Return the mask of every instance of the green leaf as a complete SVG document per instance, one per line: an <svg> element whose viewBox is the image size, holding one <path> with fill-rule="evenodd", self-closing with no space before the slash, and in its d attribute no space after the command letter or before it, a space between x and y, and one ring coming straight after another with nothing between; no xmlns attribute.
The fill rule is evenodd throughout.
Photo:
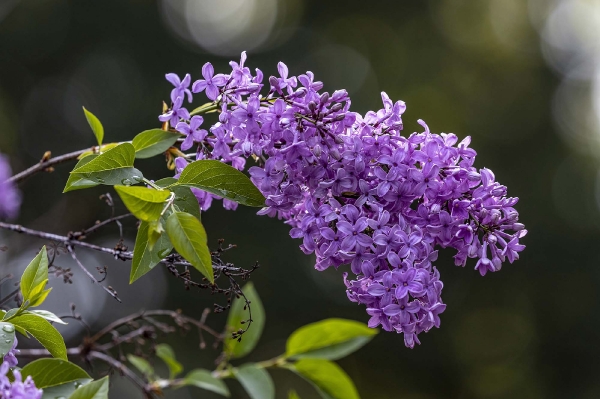
<svg viewBox="0 0 600 399"><path fill-rule="evenodd" d="M183 366L176 359L175 354L173 350L169 345L165 344L156 345L156 354L159 358L165 362L169 369L170 374L169 379L174 379L177 375L183 371Z"/></svg>
<svg viewBox="0 0 600 399"><path fill-rule="evenodd" d="M82 369L78 366L70 362L59 359L46 358L33 361L21 369L21 373L24 378L31 376L35 382L37 389L44 389L51 387L86 379L91 380L91 377Z"/></svg>
<svg viewBox="0 0 600 399"><path fill-rule="evenodd" d="M36 307L41 305L46 299L49 294L52 290L52 288L48 288L50 289L35 293L30 300L30 302L27 307L29 308L32 307ZM45 287L47 280L45 281L41 287Z"/></svg>
<svg viewBox="0 0 600 399"><path fill-rule="evenodd" d="M45 319L51 322L59 323L65 325L69 324L63 321L63 320L53 313L48 311L42 310L31 310L26 312L26 313L30 313L36 315Z"/></svg>
<svg viewBox="0 0 600 399"><path fill-rule="evenodd" d="M159 219L167 201L171 194L168 190L161 191L150 188L138 186L129 186L115 185L114 188L121 198L124 204L131 213L140 220L148 222L155 221Z"/></svg>
<svg viewBox="0 0 600 399"><path fill-rule="evenodd" d="M264 206L265 198L246 175L231 166L216 160L201 160L190 163L182 172L177 183L178 184L193 187L212 193L247 206L260 207Z"/></svg>
<svg viewBox="0 0 600 399"><path fill-rule="evenodd" d="M84 113L87 120L97 140L98 145L102 145L103 140L104 136L104 129L101 123L98 118L84 107L83 106Z"/></svg>
<svg viewBox="0 0 600 399"><path fill-rule="evenodd" d="M83 385L87 384L93 381L90 377L85 379L80 379L67 383L43 389L42 399L48 399L67 398L71 396L76 389Z"/></svg>
<svg viewBox="0 0 600 399"><path fill-rule="evenodd" d="M294 390L290 390L288 394L288 399L300 399L299 395Z"/></svg>
<svg viewBox="0 0 600 399"><path fill-rule="evenodd" d="M4 322L0 322L0 359L2 358L11 350L14 343L15 335L15 328L12 323Z"/></svg>
<svg viewBox="0 0 600 399"><path fill-rule="evenodd" d="M242 291L250 303L250 308L252 315L252 322L248 329L241 337L241 341L232 338L231 334L227 334L224 343L225 352L233 358L240 358L250 353L256 346L261 336L265 322L265 313L263 305L257 292L252 283L248 282L242 289ZM226 329L228 333L237 331L241 329L246 329L248 326L247 322L249 315L244 298L234 298L228 317ZM247 321L243 325L242 321Z"/></svg>
<svg viewBox="0 0 600 399"><path fill-rule="evenodd" d="M68 398L70 399L108 399L109 385L109 378L108 376L96 381L94 381L80 387Z"/></svg>
<svg viewBox="0 0 600 399"><path fill-rule="evenodd" d="M63 337L47 320L39 316L30 313L14 317L11 321L14 325L25 330L43 345L50 353L54 357L67 360L67 352Z"/></svg>
<svg viewBox="0 0 600 399"><path fill-rule="evenodd" d="M123 143L99 155L84 165L75 168L71 173L93 182L101 184L112 185L120 184L125 185L132 184L140 181L143 177L142 173L133 167L135 156L135 150L132 144L128 143Z"/></svg>
<svg viewBox="0 0 600 399"><path fill-rule="evenodd" d="M128 361L137 369L143 374L146 376L151 376L155 374L154 369L150 364L148 361L143 358L134 355L128 354L127 357Z"/></svg>
<svg viewBox="0 0 600 399"><path fill-rule="evenodd" d="M14 308L12 309L11 309L7 312L4 315L2 321L7 321L14 317L20 309L18 308Z"/></svg>
<svg viewBox="0 0 600 399"><path fill-rule="evenodd" d="M136 152L136 158L140 158L140 159L152 157L166 152L182 135L178 133L169 132L161 129L150 129L142 132L135 136L132 142Z"/></svg>
<svg viewBox="0 0 600 399"><path fill-rule="evenodd" d="M162 220L155 220L157 221L152 221L148 223L148 247L152 250L157 242L165 231L162 224Z"/></svg>
<svg viewBox="0 0 600 399"><path fill-rule="evenodd" d="M323 399L361 399L350 377L335 363L322 359L301 359L290 367L309 382L315 387Z"/></svg>
<svg viewBox="0 0 600 399"><path fill-rule="evenodd" d="M163 259L172 251L173 247L167 234L163 233L152 248L149 247L148 236L149 224L146 222L142 222L139 228L134 248L130 278L130 284L132 283L150 271Z"/></svg>
<svg viewBox="0 0 600 399"><path fill-rule="evenodd" d="M207 370L201 369L196 369L189 372L183 379L183 385L194 386L203 389L228 397L230 397L230 392L226 385L223 381L212 376L211 372Z"/></svg>
<svg viewBox="0 0 600 399"><path fill-rule="evenodd" d="M64 193L77 190L89 188L96 186L100 184L88 179L87 179L80 175L74 174L70 174L63 192ZM99 155L93 154L94 155L89 155L80 159L76 165L74 169L76 169L85 165L97 157Z"/></svg>
<svg viewBox="0 0 600 399"><path fill-rule="evenodd" d="M366 344L378 333L378 330L370 328L364 324L356 321L350 320L332 318L304 326L295 331L288 339L286 346L286 357L295 359L306 358L320 358L332 360L336 360L348 355Z"/></svg>
<svg viewBox="0 0 600 399"><path fill-rule="evenodd" d="M234 370L234 375L245 389L251 399L275 399L275 389L274 384L269 374L265 369L257 367L255 364L246 364Z"/></svg>
<svg viewBox="0 0 600 399"><path fill-rule="evenodd" d="M166 230L171 242L176 250L181 255L206 277L212 283L214 283L214 276L211 257L207 244L207 236L203 226L197 218L190 214L183 212L174 212L168 217L166 225Z"/></svg>
<svg viewBox="0 0 600 399"><path fill-rule="evenodd" d="M189 187L181 186L176 186L171 189L176 195L174 203L176 207L181 211L191 214L201 221L201 213L198 201L197 199Z"/></svg>
<svg viewBox="0 0 600 399"><path fill-rule="evenodd" d="M88 151L83 152L78 158L80 160L90 155L99 154L100 154L109 150L115 147L121 143L116 142L112 142L114 143L105 144L98 147L95 147Z"/></svg>
<svg viewBox="0 0 600 399"><path fill-rule="evenodd" d="M48 280L48 260L46 248L44 245L41 250L37 255L30 263L25 270L21 278L20 287L24 300L31 300L35 294L36 295L43 291Z"/></svg>
<svg viewBox="0 0 600 399"><path fill-rule="evenodd" d="M174 203L179 210L183 212L190 213L201 221L201 213L197 199L189 187L175 185L178 181L173 178L169 177L158 180L154 183L158 186L164 188L168 187L176 195Z"/></svg>

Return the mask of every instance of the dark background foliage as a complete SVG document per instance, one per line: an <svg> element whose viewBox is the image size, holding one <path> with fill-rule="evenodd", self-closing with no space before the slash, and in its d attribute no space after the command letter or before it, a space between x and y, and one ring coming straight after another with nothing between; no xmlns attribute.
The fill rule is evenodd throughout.
<svg viewBox="0 0 600 399"><path fill-rule="evenodd" d="M483 278L470 267L455 268L450 253L443 252L437 264L445 284L444 299L449 306L442 318L442 328L420 336L422 345L412 350L405 348L400 336L384 332L365 348L340 363L355 381L363 398L594 398L600 396L597 332L600 322L596 241L600 224L598 172L598 116L594 111L594 80L599 63L591 56L599 6L584 1L460 0L449 2L427 1L200 0L114 0L92 1L44 0L29 1L5 0L0 2L0 151L9 154L16 172L37 161L47 149L56 155L95 144L80 107L84 105L104 121L106 142L131 139L137 132L157 126L157 116L170 90L163 74L173 72L199 77L202 64L208 60L225 73L230 59L238 60L241 49L249 50L249 66L261 68L267 76L276 72L276 61L284 60L294 75L311 69L329 90L348 88L357 112L380 108L380 90L406 102L405 132L419 130L416 120L422 117L433 131L471 135L479 157L476 166L491 168L513 196L521 197L518 208L529 231L521 260ZM267 316L266 332L251 360L261 360L281 353L288 334L304 324L332 316L367 321L364 309L347 301L340 271L315 272L312 258L302 254L281 221L255 216L255 209L223 210L218 202L203 217L212 246L219 237L239 246L228 258L242 267L257 261L263 266L252 277L265 304ZM141 308L179 308L194 316L218 299L203 292L185 292L180 282L159 268L131 286L127 285L128 265L94 253L83 258L90 267L108 265L110 283L125 301L121 306L79 274L71 287L52 279L55 293L49 310L64 315L73 301L93 327ZM22 185L24 201L19 224L60 233L81 229L111 214L99 197L107 187L61 195L70 166L60 166L54 174L36 176ZM0 241L10 249L0 255L2 272L24 267L42 242L2 231ZM199 349L196 335L168 338L186 367L210 367L217 352ZM304 399L315 397L306 383L284 371L275 371L279 399L294 385ZM156 179L169 175L160 158L140 162L146 175ZM127 382L115 381L112 398L139 397ZM112 247L119 235L115 227L92 239ZM72 345L83 331L74 321L64 332ZM130 220L124 231L131 248L136 229ZM167 397L192 398L199 393L180 389ZM212 325L221 328L225 315L210 316ZM64 255L60 265L72 266ZM244 397L239 389L233 397Z"/></svg>

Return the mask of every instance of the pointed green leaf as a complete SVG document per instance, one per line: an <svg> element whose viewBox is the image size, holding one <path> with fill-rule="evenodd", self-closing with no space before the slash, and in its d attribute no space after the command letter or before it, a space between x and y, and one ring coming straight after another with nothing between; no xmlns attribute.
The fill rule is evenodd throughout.
<svg viewBox="0 0 600 399"><path fill-rule="evenodd" d="M224 343L225 352L229 354L232 358L239 358L248 354L256 347L264 329L265 319L265 313L263 305L257 292L251 281L242 288L242 291L250 303L250 307L252 320L248 330L243 334L240 341L231 337L231 333L248 327L249 312L246 307L246 303L243 297L235 298L231 307L226 326L227 334ZM245 321L244 325L241 321Z"/></svg>
<svg viewBox="0 0 600 399"><path fill-rule="evenodd" d="M11 350L14 343L15 335L15 328L13 324L8 322L0 322L0 337L3 339L0 339L0 359L2 358Z"/></svg>
<svg viewBox="0 0 600 399"><path fill-rule="evenodd" d="M140 220L149 222L158 220L166 204L165 204L171 193L167 190L160 191L155 189L138 186L129 186L115 185L114 188L121 198L124 204L130 212Z"/></svg>
<svg viewBox="0 0 600 399"><path fill-rule="evenodd" d="M211 372L207 370L201 369L196 369L189 372L183 379L183 386L194 386L203 389L228 397L230 397L230 393L229 390L223 381L212 376Z"/></svg>
<svg viewBox="0 0 600 399"><path fill-rule="evenodd" d="M349 354L358 349L370 341L378 332L376 329L371 329L366 325L357 321L332 318L304 326L295 331L289 338L286 345L286 357L295 359L304 358L320 358L334 360L341 358Z"/></svg>
<svg viewBox="0 0 600 399"><path fill-rule="evenodd" d="M290 390L288 394L288 399L300 399L299 395L294 390Z"/></svg>
<svg viewBox="0 0 600 399"><path fill-rule="evenodd" d="M46 358L36 360L28 364L21 369L21 373L24 378L31 376L35 382L36 388L46 390L46 388L52 387L67 383L80 382L83 378L91 382L91 377L82 369L78 366L70 362L59 359Z"/></svg>
<svg viewBox="0 0 600 399"><path fill-rule="evenodd" d="M128 143L123 143L99 155L87 163L74 169L71 173L93 182L101 184L112 185L122 184L124 185L133 184L141 181L143 176L141 172L133 167L135 156L135 150L132 144Z"/></svg>
<svg viewBox="0 0 600 399"><path fill-rule="evenodd" d="M52 291L52 287L48 289L40 292L36 292L32 297L28 306L29 307L36 307L42 305L51 291ZM45 286L45 282L43 286L44 288Z"/></svg>
<svg viewBox="0 0 600 399"><path fill-rule="evenodd" d="M247 206L260 207L264 206L265 198L247 176L231 166L219 161L213 160L200 160L191 163L185 168L181 174L177 183L179 185L194 187L220 196Z"/></svg>
<svg viewBox="0 0 600 399"><path fill-rule="evenodd" d="M214 277L210 252L207 245L207 236L203 226L197 218L190 214L183 212L174 212L168 217L166 225L166 230L171 242L176 250L181 255L206 277L212 283L214 283Z"/></svg>
<svg viewBox="0 0 600 399"><path fill-rule="evenodd" d="M31 310L26 312L26 313L30 313L36 315L45 319L51 322L52 322L56 323L65 325L69 324L63 321L63 320L53 313L48 311L42 310Z"/></svg>
<svg viewBox="0 0 600 399"><path fill-rule="evenodd" d="M161 129L150 129L142 132L135 136L132 142L136 152L136 158L140 158L140 159L152 157L166 152L182 135L178 133L169 132Z"/></svg>
<svg viewBox="0 0 600 399"><path fill-rule="evenodd" d="M14 317L11 321L14 325L23 329L33 336L37 340L48 350L53 357L67 360L67 352L63 337L61 335L45 318L30 313L29 313Z"/></svg>
<svg viewBox="0 0 600 399"><path fill-rule="evenodd" d="M246 364L234 370L234 375L245 389L251 399L275 399L275 389L274 384L268 372L264 368L259 368L254 364Z"/></svg>
<svg viewBox="0 0 600 399"><path fill-rule="evenodd" d="M165 362L169 369L170 374L169 379L174 379L177 375L183 371L183 366L176 359L175 354L173 350L169 345L165 344L156 345L156 354L159 358Z"/></svg>
<svg viewBox="0 0 600 399"><path fill-rule="evenodd" d="M151 376L155 374L154 369L146 359L133 355L129 354L127 356L127 360L138 370L143 374L146 376Z"/></svg>
<svg viewBox="0 0 600 399"><path fill-rule="evenodd" d="M11 309L7 312L4 315L2 320L5 321L7 321L14 317L20 309L18 308L15 308Z"/></svg>
<svg viewBox="0 0 600 399"><path fill-rule="evenodd" d="M87 120L97 140L98 145L102 145L103 140L104 136L104 129L101 123L98 118L84 107L83 106L84 113Z"/></svg>
<svg viewBox="0 0 600 399"><path fill-rule="evenodd" d="M32 296L37 294L43 290L48 279L48 260L46 248L44 245L41 250L37 255L30 263L25 270L21 278L20 286L24 301L25 300L31 300Z"/></svg>
<svg viewBox="0 0 600 399"><path fill-rule="evenodd" d="M130 284L132 283L150 271L163 259L172 251L173 247L167 234L163 233L151 249L148 242L149 232L148 234L149 226L148 222L141 222L136 239L133 255L130 277Z"/></svg>
<svg viewBox="0 0 600 399"><path fill-rule="evenodd" d="M107 376L99 380L91 382L76 389L74 393L68 399L108 399L109 385L109 377Z"/></svg>
<svg viewBox="0 0 600 399"><path fill-rule="evenodd" d="M88 179L87 179L80 175L76 174L70 174L63 192L64 193L72 191L89 188L96 186L100 184ZM92 154L85 157L83 157L79 160L74 169L76 169L85 165L97 157L99 155Z"/></svg>
<svg viewBox="0 0 600 399"><path fill-rule="evenodd" d="M322 359L301 359L290 367L309 382L315 387L323 399L361 399L354 384L348 375L335 363Z"/></svg>

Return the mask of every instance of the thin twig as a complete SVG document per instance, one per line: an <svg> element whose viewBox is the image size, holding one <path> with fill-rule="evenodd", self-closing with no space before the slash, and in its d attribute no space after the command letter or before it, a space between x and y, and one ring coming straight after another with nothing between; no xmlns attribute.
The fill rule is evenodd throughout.
<svg viewBox="0 0 600 399"><path fill-rule="evenodd" d="M48 151L40 161L40 162L21 172L15 175L7 180L14 183L18 183L35 174L44 171L51 171L53 170L52 166L62 163L78 158L82 153L89 151L94 151L95 147L85 149L69 153L56 157L52 158Z"/></svg>
<svg viewBox="0 0 600 399"><path fill-rule="evenodd" d="M114 321L90 338L90 342L96 342L104 336L116 329L133 321L147 317L160 316L167 316L171 318L175 321L180 321L191 324L202 330L203 330L217 338L221 338L221 335L209 327L205 325L203 319L197 320L182 314L176 311L168 310L152 310L150 311L142 311L122 318Z"/></svg>
<svg viewBox="0 0 600 399"><path fill-rule="evenodd" d="M112 217L100 222L100 221L96 223L91 227L87 229L80 231L72 233L71 236L80 240L84 238L91 233L100 228L111 223L120 221L120 220L134 215L130 213ZM120 231L122 228L120 225Z"/></svg>
<svg viewBox="0 0 600 399"><path fill-rule="evenodd" d="M121 301L117 294L115 290L105 286L101 284L85 266L78 259L72 246L68 244L67 249L73 259L78 265L90 278L92 282L99 285L110 295L119 302Z"/></svg>

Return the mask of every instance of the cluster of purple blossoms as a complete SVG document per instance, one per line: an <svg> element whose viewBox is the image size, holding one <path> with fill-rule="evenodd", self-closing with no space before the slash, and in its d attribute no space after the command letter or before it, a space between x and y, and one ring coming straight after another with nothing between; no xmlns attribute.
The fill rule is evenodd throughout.
<svg viewBox="0 0 600 399"><path fill-rule="evenodd" d="M13 369L12 372L15 380L11 383L7 375L9 369L15 367L18 363L15 355L20 352L16 349L17 344L17 340L15 337L13 347L4 357L3 362L0 367L0 398L5 399L41 399L43 392L41 389L37 389L30 375L23 381L21 374L17 369Z"/></svg>
<svg viewBox="0 0 600 399"><path fill-rule="evenodd" d="M7 159L4 155L0 154L0 218L12 219L16 217L20 208L21 200L20 194L15 187L13 183L8 180L12 175L10 166Z"/></svg>
<svg viewBox="0 0 600 399"><path fill-rule="evenodd" d="M279 217L292 227L290 236L302 239L301 251L316 254L318 271L348 263L353 275L343 274L349 300L366 305L370 326L404 334L405 344L410 347L419 342L417 335L440 325L439 315L446 307L441 298L443 284L436 266L437 248L454 247L456 265L465 266L468 258L477 258L475 268L481 275L500 270L504 261L514 262L525 247L518 242L527 233L514 207L519 198L507 197L507 188L497 182L489 169L477 169L473 166L476 155L467 137L460 142L455 134L434 134L422 120L418 120L424 131L402 136L402 116L406 108L403 101L393 102L382 92L383 108L361 115L350 111L350 99L346 91L322 92L323 83L315 80L312 72L290 77L285 63L278 63L279 76L271 76L266 84L259 69L254 74L245 66L246 54L242 53L241 63L231 62L232 73L215 75L210 62L202 68L203 79L192 84L192 93L204 92L212 102L201 107L213 106L218 112L218 121L206 130L200 130L203 119L194 119L183 105L191 81L186 74L187 85L176 84L180 79L168 78L175 86L171 94L172 108L159 118L187 136L185 148L195 147L196 153L176 161L177 173L184 169L190 159L218 159L243 171L247 159L251 157L255 165L249 168L252 181L266 197L266 205L259 214ZM202 210L209 208L214 195L196 190ZM235 209L235 204L225 200L225 208ZM259 91L266 85L270 91L264 96Z"/></svg>

